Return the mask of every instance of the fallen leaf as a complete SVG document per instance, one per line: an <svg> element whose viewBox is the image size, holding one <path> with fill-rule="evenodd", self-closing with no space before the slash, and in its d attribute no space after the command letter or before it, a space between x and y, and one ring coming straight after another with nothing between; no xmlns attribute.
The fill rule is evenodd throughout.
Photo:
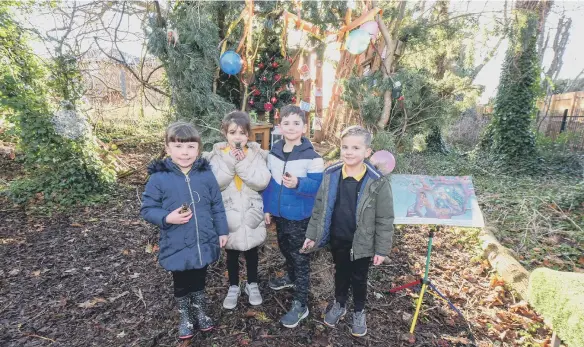
<svg viewBox="0 0 584 347"><path fill-rule="evenodd" d="M35 270L37 271L33 271L32 274L33 276L38 277L39 277L41 272L40 270Z"/></svg>
<svg viewBox="0 0 584 347"><path fill-rule="evenodd" d="M82 227L82 225L78 223L73 223L71 224L70 225L70 226L75 227Z"/></svg>
<svg viewBox="0 0 584 347"><path fill-rule="evenodd" d="M122 338L126 336L126 335L125 331L123 331L118 334L117 335L118 338Z"/></svg>
<svg viewBox="0 0 584 347"><path fill-rule="evenodd" d="M19 274L20 273L20 269L16 269L16 268L12 270L8 273L8 274L12 276L15 276Z"/></svg>
<svg viewBox="0 0 584 347"><path fill-rule="evenodd" d="M584 265L584 256L583 256L578 259L578 263L581 265Z"/></svg>
<svg viewBox="0 0 584 347"><path fill-rule="evenodd" d="M152 251L155 252L159 251L159 247L156 243L152 248Z"/></svg>
<svg viewBox="0 0 584 347"><path fill-rule="evenodd" d="M244 317L249 318L254 318L256 315L258 313L252 310L248 310L244 315Z"/></svg>
<svg viewBox="0 0 584 347"><path fill-rule="evenodd" d="M153 248L151 244L148 244L145 249L146 254L147 253L151 253L153 252Z"/></svg>
<svg viewBox="0 0 584 347"><path fill-rule="evenodd" d="M490 283L490 287L493 288L499 286L503 286L505 283L502 277L497 276L499 275L495 275L491 277Z"/></svg>
<svg viewBox="0 0 584 347"><path fill-rule="evenodd" d="M124 249L122 252L123 255L128 255L130 254L130 250L128 249Z"/></svg>

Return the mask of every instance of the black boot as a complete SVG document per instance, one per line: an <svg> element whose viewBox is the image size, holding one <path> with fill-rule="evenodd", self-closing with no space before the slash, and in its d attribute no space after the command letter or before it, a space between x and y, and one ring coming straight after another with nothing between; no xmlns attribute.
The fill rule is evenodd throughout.
<svg viewBox="0 0 584 347"><path fill-rule="evenodd" d="M207 331L212 330L214 326L213 322L211 318L207 316L206 311L206 300L204 291L200 291L196 292L191 292L189 295L191 299L191 312L193 321L197 322L199 330L203 331Z"/></svg>
<svg viewBox="0 0 584 347"><path fill-rule="evenodd" d="M192 318L190 314L190 300L188 296L183 296L185 297L176 298L178 305L180 315L179 332L179 339L190 339L193 335L193 322Z"/></svg>

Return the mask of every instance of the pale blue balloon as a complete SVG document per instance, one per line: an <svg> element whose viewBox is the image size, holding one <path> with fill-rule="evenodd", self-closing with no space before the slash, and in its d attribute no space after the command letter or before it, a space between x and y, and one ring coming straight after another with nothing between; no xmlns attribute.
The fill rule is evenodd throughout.
<svg viewBox="0 0 584 347"><path fill-rule="evenodd" d="M242 60L240 56L234 50L229 50L224 53L220 58L220 66L221 70L227 74L232 75L238 74L242 68Z"/></svg>
<svg viewBox="0 0 584 347"><path fill-rule="evenodd" d="M366 30L362 29L356 29L349 33L346 43L346 48L350 53L355 55L363 53L368 47L371 39L370 34Z"/></svg>

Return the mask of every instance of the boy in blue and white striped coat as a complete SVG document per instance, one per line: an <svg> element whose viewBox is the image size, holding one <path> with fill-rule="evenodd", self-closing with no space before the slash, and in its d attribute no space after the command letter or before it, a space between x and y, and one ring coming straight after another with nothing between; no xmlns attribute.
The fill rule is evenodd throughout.
<svg viewBox="0 0 584 347"><path fill-rule="evenodd" d="M286 260L287 274L280 278L274 278L269 283L270 288L278 290L295 286L294 300L290 311L279 320L285 327L292 328L296 327L300 321L308 316L307 297L308 299L310 264L308 255L300 252L304 242L304 237L312 212L317 192L323 177L324 165L323 159L315 151L310 141L301 135L307 131L306 118L304 111L297 106L289 105L282 108L280 125L284 139L274 144L268 158L268 168L271 172L272 176L268 186L263 193L265 220L266 224L270 224L272 220L276 223L277 236L280 249Z"/></svg>

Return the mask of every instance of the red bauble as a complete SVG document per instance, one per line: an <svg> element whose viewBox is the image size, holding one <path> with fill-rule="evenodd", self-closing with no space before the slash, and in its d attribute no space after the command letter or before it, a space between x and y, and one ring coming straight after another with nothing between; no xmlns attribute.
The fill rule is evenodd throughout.
<svg viewBox="0 0 584 347"><path fill-rule="evenodd" d="M267 102L264 104L264 108L266 112L270 112L273 108L273 104L269 102Z"/></svg>
<svg viewBox="0 0 584 347"><path fill-rule="evenodd" d="M277 82L281 80L281 75L279 74L275 74L274 76L274 80Z"/></svg>
<svg viewBox="0 0 584 347"><path fill-rule="evenodd" d="M258 66L259 69L264 69L265 65L263 63L259 63Z"/></svg>
<svg viewBox="0 0 584 347"><path fill-rule="evenodd" d="M258 96L262 93L257 89L256 88L253 92L254 97L255 96Z"/></svg>
<svg viewBox="0 0 584 347"><path fill-rule="evenodd" d="M293 103L296 103L297 100L296 97L293 96L291 99L292 104Z"/></svg>
<svg viewBox="0 0 584 347"><path fill-rule="evenodd" d="M268 80L267 79L264 75L262 78L262 82L263 80L264 82Z"/></svg>
<svg viewBox="0 0 584 347"><path fill-rule="evenodd" d="M277 99L276 97L272 97L270 100L270 101L272 104L276 104L278 100Z"/></svg>
<svg viewBox="0 0 584 347"><path fill-rule="evenodd" d="M249 103L250 106L253 106L254 104L254 103L253 99L250 99L248 103Z"/></svg>
<svg viewBox="0 0 584 347"><path fill-rule="evenodd" d="M274 68L276 68L280 65L278 63L274 61L272 64L273 69Z"/></svg>

